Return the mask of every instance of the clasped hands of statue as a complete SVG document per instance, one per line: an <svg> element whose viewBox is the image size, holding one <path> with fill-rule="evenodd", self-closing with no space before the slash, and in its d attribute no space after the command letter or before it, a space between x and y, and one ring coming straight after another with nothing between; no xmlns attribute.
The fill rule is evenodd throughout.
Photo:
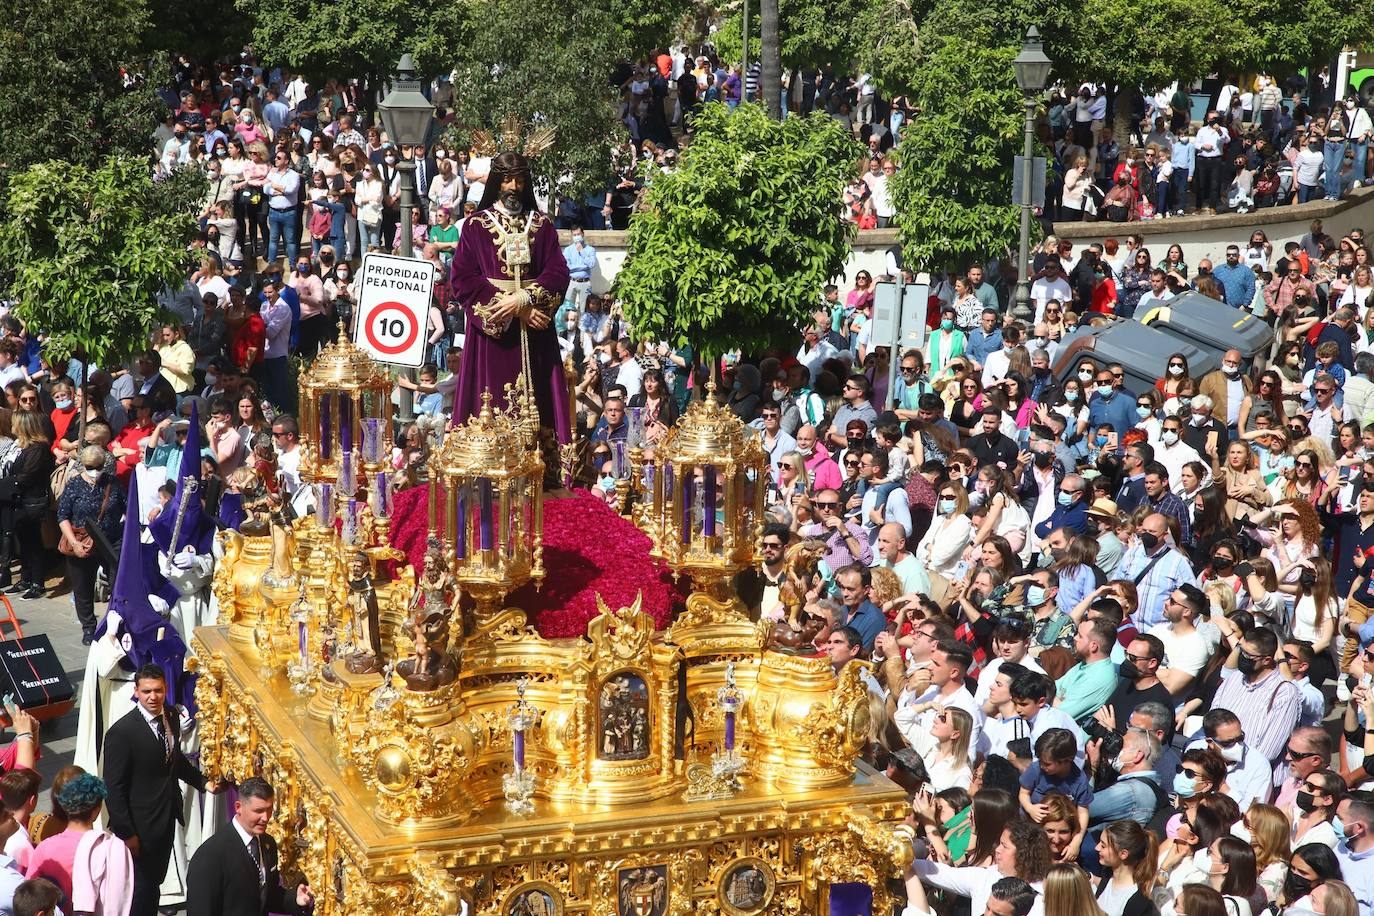
<svg viewBox="0 0 1374 916"><path fill-rule="evenodd" d="M522 291L509 293L498 300L487 319L488 324L498 327L505 325L512 319L517 318L527 327L534 330L541 330L549 326L552 317L536 308L530 298L528 292Z"/></svg>

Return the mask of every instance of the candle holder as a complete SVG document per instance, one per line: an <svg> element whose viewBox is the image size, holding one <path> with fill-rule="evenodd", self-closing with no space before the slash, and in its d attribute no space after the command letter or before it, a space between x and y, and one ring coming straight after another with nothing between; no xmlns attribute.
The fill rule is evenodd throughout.
<svg viewBox="0 0 1374 916"><path fill-rule="evenodd" d="M484 392L480 413L449 431L442 448L431 456L430 531L443 533L444 553L451 558L455 579L475 603L475 631L492 631L498 617L520 630L524 627L523 611L500 608L505 596L531 580L538 584L543 579L543 462L538 448L530 442L516 398L508 410L492 408L490 392Z"/></svg>
<svg viewBox="0 0 1374 916"><path fill-rule="evenodd" d="M683 797L689 801L726 798L738 793L742 788L739 776L746 768L746 761L739 751L736 740L737 719L743 703L743 694L736 684L734 661L726 663L724 685L718 689L716 695L723 719L723 736L721 746L713 753L709 768L697 763L688 768L689 787Z"/></svg>
<svg viewBox="0 0 1374 916"><path fill-rule="evenodd" d="M338 339L326 346L313 361L301 380L301 478L305 483L336 482L341 492L353 495L358 485L370 486L372 480L363 478L383 468L391 450L390 415L392 382L380 365L365 351L353 344L340 322ZM345 477L353 478L352 489L347 491ZM344 456L351 456L348 467L344 467Z"/></svg>
<svg viewBox="0 0 1374 916"><path fill-rule="evenodd" d="M287 676L295 695L301 697L309 697L314 691L313 681L314 669L310 655L309 640L309 626L311 607L306 591L306 579L302 577L299 583L299 597L291 607L290 619L296 630L298 654L287 666Z"/></svg>
<svg viewBox="0 0 1374 916"><path fill-rule="evenodd" d="M511 731L513 772L504 774L502 781L507 810L516 814L527 814L533 810L533 799L536 777L525 765L527 733L538 721L538 711L524 698L529 683L527 678L523 677L517 681L517 699L506 717Z"/></svg>
<svg viewBox="0 0 1374 916"><path fill-rule="evenodd" d="M727 588L732 577L754 563L762 530L764 498L768 460L757 436L729 410L718 405L711 384L705 399L692 403L671 435L658 445L653 454L654 479L643 529L655 540L654 552L678 575L690 575L697 591L744 614L743 609Z"/></svg>

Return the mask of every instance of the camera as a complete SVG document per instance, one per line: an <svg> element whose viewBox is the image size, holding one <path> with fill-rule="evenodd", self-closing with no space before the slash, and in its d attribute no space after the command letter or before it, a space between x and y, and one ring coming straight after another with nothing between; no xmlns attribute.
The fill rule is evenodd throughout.
<svg viewBox="0 0 1374 916"><path fill-rule="evenodd" d="M1124 745L1124 737L1113 730L1109 729L1095 718L1090 716L1079 722L1080 726L1088 736L1089 740L1100 740L1100 759L1107 761L1114 759L1120 752Z"/></svg>

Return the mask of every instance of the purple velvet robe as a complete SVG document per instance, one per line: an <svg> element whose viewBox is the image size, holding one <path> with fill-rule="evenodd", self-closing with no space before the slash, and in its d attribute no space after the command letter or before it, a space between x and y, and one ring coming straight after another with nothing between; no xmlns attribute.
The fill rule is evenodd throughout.
<svg viewBox="0 0 1374 916"><path fill-rule="evenodd" d="M455 393L453 423L462 423L480 411L483 391L490 390L493 404L505 408L505 385L514 383L521 371L520 324L517 318L504 328L487 328L482 315L507 293L493 284L490 279L513 279L513 272L508 272L496 244L495 220L504 218L496 211L486 209L466 220L451 266L451 283L454 294L464 307L466 322L466 340ZM542 427L554 429L560 444L571 442L571 401L553 321L545 329L528 331L533 387ZM536 308L553 317L569 286L569 272L552 222L542 214L534 213L530 228L530 263L521 267L521 279L535 281L526 287Z"/></svg>

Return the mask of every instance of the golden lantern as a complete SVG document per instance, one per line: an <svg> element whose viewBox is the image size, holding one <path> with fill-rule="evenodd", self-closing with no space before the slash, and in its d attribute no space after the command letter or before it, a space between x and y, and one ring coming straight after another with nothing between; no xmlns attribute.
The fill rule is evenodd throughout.
<svg viewBox="0 0 1374 916"><path fill-rule="evenodd" d="M341 321L338 338L319 353L302 379L301 448L300 474L303 482L330 485L329 496L353 497L360 486L381 496L384 503L389 503L390 485L385 473L392 443L390 428L392 381L372 357L348 339Z"/></svg>
<svg viewBox="0 0 1374 916"><path fill-rule="evenodd" d="M729 410L717 404L712 384L705 399L691 404L669 437L657 448L652 460L652 484L646 486L651 508L644 519L646 532L655 539L655 553L677 574L689 574L698 589L723 598L724 587L731 577L753 564L761 537L768 458L757 436Z"/></svg>
<svg viewBox="0 0 1374 916"><path fill-rule="evenodd" d="M477 630L487 630L501 611L499 605L504 596L532 579L538 584L544 576L542 555L543 461L516 406L504 411L492 408L490 391L486 391L478 414L450 430L441 449L431 456L429 522L432 533L442 530L445 555L451 560L456 580L475 599Z"/></svg>

